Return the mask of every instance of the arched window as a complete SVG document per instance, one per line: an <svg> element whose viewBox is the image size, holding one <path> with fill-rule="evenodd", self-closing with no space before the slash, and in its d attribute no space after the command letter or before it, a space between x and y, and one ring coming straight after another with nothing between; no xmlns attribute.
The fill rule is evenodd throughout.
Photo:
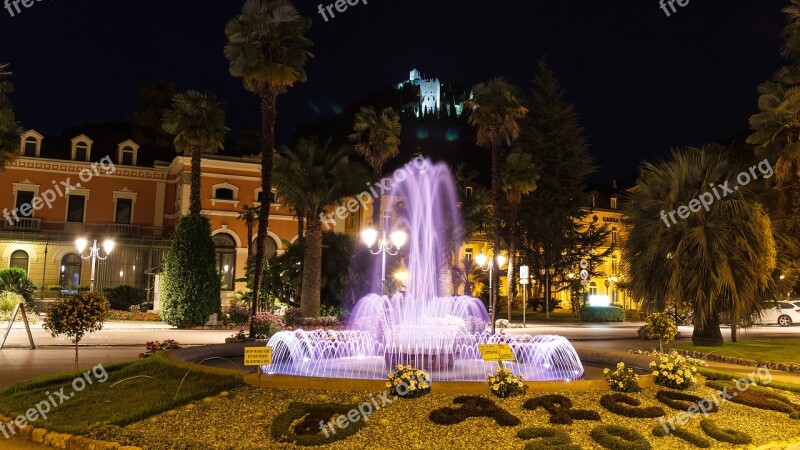
<svg viewBox="0 0 800 450"><path fill-rule="evenodd" d="M12 253L10 257L10 268L19 268L24 270L28 273L29 267L29 256L26 251L21 250L17 250Z"/></svg>
<svg viewBox="0 0 800 450"><path fill-rule="evenodd" d="M25 139L23 147L23 156L28 157L37 157L37 152L38 142L36 138L31 136Z"/></svg>
<svg viewBox="0 0 800 450"><path fill-rule="evenodd" d="M276 241L270 236L267 236L265 240L265 259L270 260L277 256L277 249L278 249ZM257 241L257 237L254 237L251 245L253 249L253 254L255 254L256 250Z"/></svg>
<svg viewBox="0 0 800 450"><path fill-rule="evenodd" d="M222 233L213 236L213 240L216 250L218 268L218 272L221 279L223 291L234 291L234 285L236 261L236 243L232 236Z"/></svg>
<svg viewBox="0 0 800 450"><path fill-rule="evenodd" d="M79 255L72 253L64 256L61 261L61 285L68 288L77 286L81 284L81 276L82 260Z"/></svg>
<svg viewBox="0 0 800 450"><path fill-rule="evenodd" d="M598 288L596 283L595 282L591 282L589 286L589 295L598 295Z"/></svg>
<svg viewBox="0 0 800 450"><path fill-rule="evenodd" d="M121 150L120 159L120 165L126 165L130 166L135 165L134 158L135 153L133 148L128 146Z"/></svg>
<svg viewBox="0 0 800 450"><path fill-rule="evenodd" d="M74 161L88 161L89 154L88 153L88 144L82 142L78 142L75 147L75 156Z"/></svg>

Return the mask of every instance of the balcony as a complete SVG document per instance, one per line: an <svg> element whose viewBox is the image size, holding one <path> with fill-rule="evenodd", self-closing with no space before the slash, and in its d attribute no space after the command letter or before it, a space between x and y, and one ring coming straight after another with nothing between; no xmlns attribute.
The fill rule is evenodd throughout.
<svg viewBox="0 0 800 450"><path fill-rule="evenodd" d="M41 227L41 219L35 218L20 218L19 221L15 221L15 223L9 224L8 220L2 220L2 229L8 231L29 231L36 232L40 231Z"/></svg>
<svg viewBox="0 0 800 450"><path fill-rule="evenodd" d="M139 236L141 231L139 225L124 224L112 224L107 224L107 229L108 233L114 236L121 237L132 237Z"/></svg>

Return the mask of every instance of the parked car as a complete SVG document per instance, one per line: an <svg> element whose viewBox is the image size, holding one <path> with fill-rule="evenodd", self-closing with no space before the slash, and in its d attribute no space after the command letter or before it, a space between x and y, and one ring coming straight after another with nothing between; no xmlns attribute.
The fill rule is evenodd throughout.
<svg viewBox="0 0 800 450"><path fill-rule="evenodd" d="M754 324L777 324L783 327L788 327L795 323L800 323L800 306L789 302L777 302L777 306L765 308L759 314L755 314L753 318Z"/></svg>

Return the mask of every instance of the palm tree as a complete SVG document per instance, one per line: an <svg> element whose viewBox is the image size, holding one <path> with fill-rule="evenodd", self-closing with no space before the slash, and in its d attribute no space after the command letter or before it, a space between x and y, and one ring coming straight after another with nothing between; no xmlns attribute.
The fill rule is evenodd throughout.
<svg viewBox="0 0 800 450"><path fill-rule="evenodd" d="M384 109L379 115L374 107L364 107L355 115L354 128L354 133L349 136L350 141L355 144L355 151L364 157L372 170L375 180L379 180L382 176L383 166L390 159L395 157L399 154L400 138L402 127L399 116L395 110L391 107ZM373 202L373 226L381 227L380 215L381 199L379 195Z"/></svg>
<svg viewBox="0 0 800 450"><path fill-rule="evenodd" d="M247 239L248 245L247 249L248 253L248 260L252 255L252 250L253 228L258 222L259 208L244 204L237 218L238 220L242 220L245 224L247 228Z"/></svg>
<svg viewBox="0 0 800 450"><path fill-rule="evenodd" d="M191 157L191 180L189 213L193 215L199 215L201 211L201 162L203 153L215 153L222 148L228 129L225 125L225 115L223 103L218 102L214 94L190 90L183 94L179 94L174 97L172 109L165 111L162 124L164 131L174 136L174 145L176 151Z"/></svg>
<svg viewBox="0 0 800 450"><path fill-rule="evenodd" d="M503 144L509 146L520 136L520 122L526 115L528 111L520 97L519 89L499 76L487 82L474 86L472 91L473 97L465 103L465 107L470 111L469 124L477 128L477 137L476 141L479 146L490 149L492 161L491 173L493 242L493 250L495 254L499 253L501 220L500 213L500 206L502 202L502 169L504 161L501 150ZM499 270L493 272L494 299L499 291ZM494 321L497 307L492 312Z"/></svg>
<svg viewBox="0 0 800 450"><path fill-rule="evenodd" d="M291 2L284 0L248 0L243 4L242 13L228 22L225 31L228 41L223 52L230 62L230 75L243 79L245 89L259 96L261 103L262 127L261 135L262 173L261 186L265 196L272 192L273 156L275 149L275 132L277 96L284 93L296 83L306 81L305 63L312 56L308 49L312 44L306 35L311 25L311 20L300 15ZM265 241L268 231L270 203L263 201L259 215L256 249L256 267L263 268L265 261ZM255 316L259 299L262 270L256 270L255 275L251 315ZM250 335L254 337L254 331L251 326Z"/></svg>
<svg viewBox="0 0 800 450"><path fill-rule="evenodd" d="M320 294L322 262L322 225L320 217L330 205L340 203L345 197L357 194L362 189L367 178L367 171L360 166L349 162L351 151L348 147L332 148L330 140L321 145L316 137L304 138L299 139L294 148L283 147L276 162L275 183L279 195L295 212L298 216L306 218L305 250L303 269L303 280L301 294L301 307L306 317L317 317L320 312Z"/></svg>
<svg viewBox="0 0 800 450"><path fill-rule="evenodd" d="M673 152L671 160L658 164L646 164L625 210L630 235L623 246L623 259L628 261L632 275L628 285L632 296L644 299L647 306L658 310L688 302L694 312L694 331L692 340L695 345L722 345L723 341L719 326L721 312L730 312L733 325L745 320L762 305L776 298L776 247L771 221L759 202L759 195L747 186L742 186L734 193L714 201L707 210L701 208L684 219L671 220L670 213L711 191L709 187L734 179L739 170L729 163L725 149L713 146L708 148Z"/></svg>
<svg viewBox="0 0 800 450"><path fill-rule="evenodd" d="M14 92L14 88L12 83L9 79L13 74L7 70L9 64L0 64L0 171L4 170L6 165L16 160L20 146L21 132L19 125L16 120L14 112L8 95Z"/></svg>
<svg viewBox="0 0 800 450"><path fill-rule="evenodd" d="M536 190L539 177L538 171L532 155L521 148L517 146L507 157L502 173L502 188L508 204L508 218L507 225L509 246L507 268L508 292L508 320L511 321L511 303L516 295L516 284L515 280L516 258L519 230L518 222L519 208L523 198Z"/></svg>

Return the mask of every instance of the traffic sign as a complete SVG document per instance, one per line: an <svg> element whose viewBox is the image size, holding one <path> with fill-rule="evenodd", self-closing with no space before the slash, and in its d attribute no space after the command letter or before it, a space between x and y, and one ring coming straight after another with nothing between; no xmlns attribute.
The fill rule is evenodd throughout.
<svg viewBox="0 0 800 450"><path fill-rule="evenodd" d="M581 280L581 285L583 286L587 286L589 283L589 281L587 280Z"/></svg>
<svg viewBox="0 0 800 450"><path fill-rule="evenodd" d="M524 266L520 266L520 284L525 285L529 284L529 266L522 265Z"/></svg>
<svg viewBox="0 0 800 450"><path fill-rule="evenodd" d="M588 269L589 265L589 264L588 260L584 259L583 258L580 262L580 265L581 269Z"/></svg>
<svg viewBox="0 0 800 450"><path fill-rule="evenodd" d="M589 272L586 270L581 270L580 275L581 279L583 280L587 280L589 277Z"/></svg>

